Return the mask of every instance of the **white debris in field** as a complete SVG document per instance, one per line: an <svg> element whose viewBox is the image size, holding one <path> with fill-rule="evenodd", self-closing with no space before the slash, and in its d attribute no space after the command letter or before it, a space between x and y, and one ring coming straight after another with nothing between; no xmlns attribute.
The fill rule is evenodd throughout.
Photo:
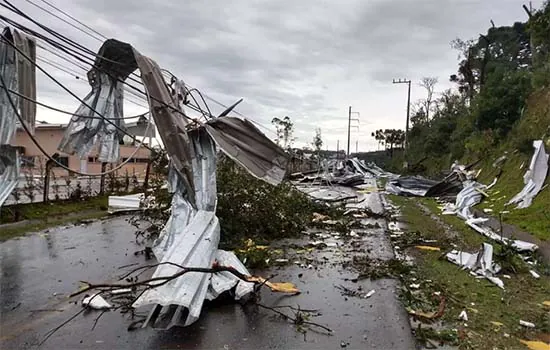
<svg viewBox="0 0 550 350"><path fill-rule="evenodd" d="M521 325L525 327L531 328L535 328L535 324L533 323L522 320L519 321L520 325Z"/></svg>
<svg viewBox="0 0 550 350"><path fill-rule="evenodd" d="M280 258L278 259L276 259L275 262L281 264L289 263L288 262L289 260L288 259Z"/></svg>
<svg viewBox="0 0 550 350"><path fill-rule="evenodd" d="M373 290L375 289L371 290L366 294L365 294L364 298L366 299L371 297L371 296L375 294L375 290Z"/></svg>
<svg viewBox="0 0 550 350"><path fill-rule="evenodd" d="M493 262L492 258L493 252L493 246L487 243L483 243L480 251L472 254L467 252L454 250L446 254L447 259L451 262L467 270L470 270L470 273L477 278L485 278L495 284L504 290L504 284L499 278L494 276L494 274L498 273L501 269L499 265Z"/></svg>
<svg viewBox="0 0 550 350"><path fill-rule="evenodd" d="M420 284L411 284L409 287L412 289L418 289L420 288Z"/></svg>
<svg viewBox="0 0 550 350"><path fill-rule="evenodd" d="M98 293L92 296L88 296L83 299L82 304L85 307L89 307L93 309L99 310L110 309L112 306Z"/></svg>
<svg viewBox="0 0 550 350"><path fill-rule="evenodd" d="M465 321L468 321L468 317L466 311L467 310L462 310L458 317L458 319Z"/></svg>
<svg viewBox="0 0 550 350"><path fill-rule="evenodd" d="M511 276L509 275L504 274L503 276L502 274L502 277L507 279L511 279Z"/></svg>
<svg viewBox="0 0 550 350"><path fill-rule="evenodd" d="M486 208L482 210L486 213L492 213L493 211L493 209L487 208Z"/></svg>
<svg viewBox="0 0 550 350"><path fill-rule="evenodd" d="M536 271L532 270L529 271L532 276L536 279L539 279L540 277L540 276Z"/></svg>
<svg viewBox="0 0 550 350"><path fill-rule="evenodd" d="M507 205L516 204L518 209L529 207L534 199L541 190L547 177L548 169L548 162L549 156L546 152L543 140L534 140L533 143L534 152L528 169L524 175L523 179L525 185L523 189L507 203Z"/></svg>

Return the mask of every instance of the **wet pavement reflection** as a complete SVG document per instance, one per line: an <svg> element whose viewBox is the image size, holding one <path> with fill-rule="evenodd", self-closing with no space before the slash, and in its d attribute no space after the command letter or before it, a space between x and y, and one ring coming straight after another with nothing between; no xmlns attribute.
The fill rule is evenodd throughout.
<svg viewBox="0 0 550 350"><path fill-rule="evenodd" d="M270 312L251 304L244 305L222 302L206 304L199 321L187 328L173 328L167 331L145 329L129 332L127 316L114 311L105 313L92 331L98 312L84 313L60 329L42 345L41 349L306 349L338 349L345 345L346 349L414 349L414 344L407 317L396 296L396 281L387 279L372 281L366 279L351 283L357 275L342 264L353 254L365 254L382 259L393 257L383 221L370 219L364 223L378 223L380 228L357 229L354 240L344 240L337 235L326 240L335 244L315 252L313 266L306 267L293 263L258 272L264 275L277 274L276 281L291 281L303 292L297 296L286 296L262 290L261 303L267 305L290 305L308 309L318 309L321 314L311 320L335 330L332 336L309 330L305 335L297 331L295 326ZM134 255L143 248L135 243L134 231L123 216L79 226L61 227L0 243L0 349L34 349L49 330L57 326L82 309L79 300L68 300L66 296L79 288L78 280L98 282L113 280L124 271L119 266L145 263L143 255ZM376 291L369 299L343 296L337 285ZM368 201L379 204L378 193ZM280 244L297 243L289 241Z"/></svg>

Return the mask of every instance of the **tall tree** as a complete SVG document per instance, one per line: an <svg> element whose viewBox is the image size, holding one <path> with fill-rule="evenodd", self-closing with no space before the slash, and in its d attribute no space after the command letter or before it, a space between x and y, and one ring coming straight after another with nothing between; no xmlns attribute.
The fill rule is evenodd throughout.
<svg viewBox="0 0 550 350"><path fill-rule="evenodd" d="M382 129L380 129L373 132L372 131L371 136L375 138L375 139L378 143L378 148L380 148L380 145L384 145L384 141L385 141L384 137L384 133Z"/></svg>
<svg viewBox="0 0 550 350"><path fill-rule="evenodd" d="M427 96L426 97L423 101L423 105L425 113L426 122L428 122L432 103L435 86L439 80L435 77L423 77L420 83L419 84L420 86L426 89Z"/></svg>
<svg viewBox="0 0 550 350"><path fill-rule="evenodd" d="M389 148L390 152L390 157L392 157L393 159L394 148L398 146L403 146L403 144L405 140L405 133L403 130L397 129L385 129L382 133L386 147L387 148Z"/></svg>
<svg viewBox="0 0 550 350"><path fill-rule="evenodd" d="M318 160L320 160L320 154L323 144L323 142L321 134L321 130L320 128L316 128L315 131L315 135L312 142L312 145L314 149Z"/></svg>
<svg viewBox="0 0 550 350"><path fill-rule="evenodd" d="M272 124L275 125L277 137L275 141L278 145L287 150L291 148L294 141L293 135L294 129L294 124L288 116L286 116L282 119L276 117L272 119Z"/></svg>

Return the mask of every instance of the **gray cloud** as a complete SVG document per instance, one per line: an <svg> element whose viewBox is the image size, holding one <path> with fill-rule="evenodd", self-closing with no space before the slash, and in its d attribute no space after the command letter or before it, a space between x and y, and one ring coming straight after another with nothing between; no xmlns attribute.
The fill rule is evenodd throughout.
<svg viewBox="0 0 550 350"><path fill-rule="evenodd" d="M288 115L296 122L296 135L302 143L309 143L316 127L320 127L330 147L335 149L337 140L346 138L347 106L353 105L354 110L361 112L360 130L353 132L353 139L360 139L360 149L377 146L369 135L372 130L383 127L403 127L406 89L391 85L392 78L407 78L417 81L423 76L438 76L441 90L451 86L446 80L457 68L456 54L448 43L456 37L469 38L486 31L492 18L498 25L511 25L513 21L526 19L519 0L356 0L324 1L312 0L296 1L282 0L185 1L167 0L155 3L142 0L56 0L48 0L103 34L131 43L142 53L149 56L184 80L217 100L229 104L241 97L246 98L237 110L269 128L272 117ZM95 50L102 44L24 1L17 5L42 22ZM45 79L39 78L39 96L64 107L75 107L79 104ZM53 68L45 66L82 97L89 91L89 85ZM65 66L85 76L85 71L64 61ZM414 84L413 99L421 97L422 91ZM62 121L64 117L44 113L44 117ZM223 107L210 102L212 110L220 111ZM57 62L61 61L47 52L42 54ZM129 104L129 113L140 108ZM45 7L41 0L31 0Z"/></svg>

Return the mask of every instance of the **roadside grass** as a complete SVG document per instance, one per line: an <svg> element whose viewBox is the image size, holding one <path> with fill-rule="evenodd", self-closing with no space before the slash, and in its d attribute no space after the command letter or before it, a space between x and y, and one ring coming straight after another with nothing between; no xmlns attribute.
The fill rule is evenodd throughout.
<svg viewBox="0 0 550 350"><path fill-rule="evenodd" d="M32 203L7 206L0 208L0 224L11 224L0 228L0 241L23 235L28 232L33 232L70 222L89 219L99 218L107 215L107 207L108 201L107 196L100 196L78 201L64 201L45 203Z"/></svg>
<svg viewBox="0 0 550 350"><path fill-rule="evenodd" d="M503 171L495 186L488 191L489 197L484 199L477 207L481 209L490 209L494 212L491 214L498 217L498 213L505 210L510 212L503 216L503 221L514 225L542 240L546 240L550 239L550 209L546 203L550 203L550 189L548 186L544 187L534 199L530 207L523 209L516 209L516 205L506 206L506 203L514 196L521 191L524 186L523 177L528 168L532 155L528 155L517 152L512 155L509 151L507 160L503 167ZM497 173L496 169L492 167L492 163L495 159L491 159L485 163L479 180L483 183L489 184ZM545 184L548 185L549 181L548 176Z"/></svg>
<svg viewBox="0 0 550 350"><path fill-rule="evenodd" d="M391 202L400 207L401 214L407 223L407 234L412 232L419 233L426 239L435 239L443 245L441 252L423 251L413 248L406 249L407 253L415 258L416 270L414 274L403 277L405 286L409 285L413 275L416 283L420 283L420 294L429 295L436 291L446 298L445 312L442 318L444 328L458 330L457 345L462 349L519 349L525 348L519 340L541 340L550 333L550 308L544 306L542 302L550 300L550 279L547 275L535 280L524 268L515 273L510 273L511 279L502 278L505 285L504 291L485 279L478 279L446 260L442 254L449 250L448 243L453 242L458 248L473 252L477 250L484 238L451 216L438 216L442 219L439 223L427 214L415 203L418 199L390 196ZM438 204L432 200L421 200L434 214ZM525 328L519 324L519 319L536 324L535 329ZM404 303L409 307L413 298L410 290L405 294ZM459 321L458 316L463 309L467 312L468 321ZM450 235L441 223L450 226L457 236ZM502 250L492 241L495 251L495 258Z"/></svg>

